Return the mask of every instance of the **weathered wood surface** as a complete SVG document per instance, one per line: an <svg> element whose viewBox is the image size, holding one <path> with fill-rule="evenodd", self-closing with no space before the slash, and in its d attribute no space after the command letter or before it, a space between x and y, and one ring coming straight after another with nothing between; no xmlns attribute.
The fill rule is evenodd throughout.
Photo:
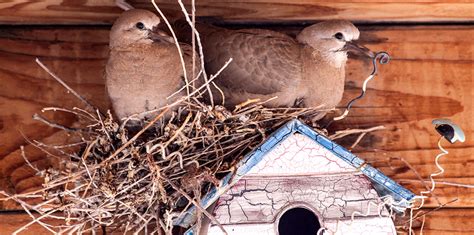
<svg viewBox="0 0 474 235"><path fill-rule="evenodd" d="M405 22L441 22L448 21L457 22L472 21L474 18L474 6L468 2L440 1L412 1L408 0L400 1L379 1L375 0L354 2L341 0L332 1L310 0L301 1L283 0L255 0L233 1L218 1L202 0L196 2L196 11L199 16L207 16L216 17L229 22L267 22L290 21L308 21L334 19L346 19L358 22L392 22L396 21ZM159 6L171 16L179 16L182 14L180 9L175 0L164 0L157 1ZM129 0L136 7L154 9L148 0ZM186 3L190 3L190 1L182 1Z"/></svg>
<svg viewBox="0 0 474 235"><path fill-rule="evenodd" d="M380 75L369 84L369 90L366 97L358 102L345 120L331 125L332 129L352 128L385 125L388 130L375 132L366 136L354 151L392 177L417 193L422 189L417 177L403 162L394 158L401 157L412 165L423 178L436 171L434 158L438 152L436 145L438 137L431 124L431 118L448 117L459 123L466 133L466 143L451 145L443 143L451 153L440 160L446 171L438 180L450 183L474 184L473 162L474 138L473 109L473 65L474 29L469 26L389 27L363 27L362 38L371 49L389 51L393 57L392 63L380 67ZM18 149L20 145L25 145L28 158L40 167L49 166L50 162L21 136L20 131L29 138L61 144L67 134L32 120L31 116L47 106L82 107L80 103L36 65L34 60L37 56L70 85L93 103L103 109L109 107L102 76L105 59L107 55L107 42L108 28L57 28L0 28L0 138L0 189L20 193L40 186L42 181L24 162ZM446 205L453 208L474 208L474 189L439 183L435 192L440 202L447 202L458 197L456 202ZM464 214L474 213L473 210L454 210L449 210L453 218L441 223L449 215L444 212L433 213L431 225L435 232L468 231L472 228ZM348 71L347 91L344 100L354 97L360 92L350 87L360 87L370 68L361 62L351 60ZM75 121L69 116L54 112L51 117L68 126ZM3 209L18 208L13 202L0 204ZM427 207L436 207L439 203L429 199ZM355 137L342 141L345 146L350 146Z"/></svg>
<svg viewBox="0 0 474 235"><path fill-rule="evenodd" d="M425 1L407 0L400 1L390 0L386 1L374 0L357 2L338 0L334 1L308 0L303 1L281 0L256 0L222 1L201 0L196 2L198 16L214 17L229 22L254 22L315 21L341 18L359 22L472 22L474 18L474 5L470 1L438 0ZM67 0L44 0L40 1L26 0L13 0L0 3L0 23L19 24L111 24L121 11L115 4L115 0L102 0L98 1L86 0L81 1ZM176 0L156 0L157 4L169 18L183 17ZM130 4L138 8L146 8L154 10L150 0L128 0ZM190 0L184 0L185 5L189 8Z"/></svg>
<svg viewBox="0 0 474 235"><path fill-rule="evenodd" d="M25 151L30 161L43 167L49 166L50 163L40 151L27 143L21 132L30 139L34 139L52 144L62 144L67 136L64 132L49 127L32 119L33 113L41 113L41 109L48 106L67 107L84 107L73 95L67 93L65 89L55 81L35 63L35 57L39 58L73 88L101 109L107 109L109 104L106 94L102 75L107 54L108 29L100 28L98 29L63 29L59 30L47 29L0 29L0 36L0 95L0 140L0 188L20 192L39 186L42 182L25 163L19 150L20 145L25 145ZM71 125L75 120L63 113L57 112L42 114L51 119L56 119L64 125ZM17 208L15 204L5 203L1 208Z"/></svg>
<svg viewBox="0 0 474 235"><path fill-rule="evenodd" d="M44 0L40 1L32 0L13 0L9 1L4 1L0 2L0 23L7 24L111 24L118 16L122 10L116 6L114 0L85 0L81 1L71 0Z"/></svg>
<svg viewBox="0 0 474 235"><path fill-rule="evenodd" d="M1 213L0 211L0 224L1 228L0 231L0 235L4 235L11 234L23 226L31 222L32 218L28 214L21 212L15 212ZM27 229L19 234L50 234L50 232L39 224L34 224ZM60 225L63 221L49 219L44 221L45 222L56 225ZM36 217L40 216L37 214L32 214Z"/></svg>
<svg viewBox="0 0 474 235"><path fill-rule="evenodd" d="M449 209L445 208L440 210L435 211L429 210L422 210L421 214L422 213L427 213L423 231L423 234L442 234L465 235L474 233L474 228L472 225L472 216L474 216L474 210L457 209L455 208ZM420 217L413 225L414 231L419 234L421 226L422 218ZM396 222L396 226L404 227L408 225L406 218ZM402 231L408 231L406 228Z"/></svg>

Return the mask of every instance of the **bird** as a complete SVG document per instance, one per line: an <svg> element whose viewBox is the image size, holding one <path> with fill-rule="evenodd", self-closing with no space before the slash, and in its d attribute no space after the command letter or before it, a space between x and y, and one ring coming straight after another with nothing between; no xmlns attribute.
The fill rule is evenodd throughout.
<svg viewBox="0 0 474 235"><path fill-rule="evenodd" d="M341 101L344 89L345 69L348 51L353 51L357 54L373 58L375 54L367 48L354 43L360 37L360 32L351 22L344 20L331 20L314 24L305 28L294 38L279 32L263 29L246 29L232 30L202 23L196 23L196 28L200 35L204 53L205 68L208 73L215 73L232 57L232 61L214 81L224 94L224 100L218 92L213 96L218 103L224 101L226 107L232 107L252 99L270 100L264 104L268 107L318 107L329 110L335 107ZM182 21L175 21L175 29L180 41L189 42L191 38L190 28L185 26Z"/></svg>
<svg viewBox="0 0 474 235"><path fill-rule="evenodd" d="M158 27L160 23L160 18L150 11L138 9L132 9L122 13L114 23L110 31L109 48L109 55L106 65L105 73L106 87L115 115L121 120L134 115L134 120L144 120L153 118L157 113L146 112L161 108L186 95L185 91L178 92L184 85L184 74L178 50L173 39ZM185 44L180 44L188 77L192 76L192 50L190 46ZM177 92L172 98L168 98Z"/></svg>

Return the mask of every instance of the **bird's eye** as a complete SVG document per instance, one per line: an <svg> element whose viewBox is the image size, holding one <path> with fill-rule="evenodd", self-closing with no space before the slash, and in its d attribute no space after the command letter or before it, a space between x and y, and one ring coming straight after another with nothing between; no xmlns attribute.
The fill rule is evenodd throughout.
<svg viewBox="0 0 474 235"><path fill-rule="evenodd" d="M334 37L339 40L345 39L344 38L344 37L342 33L340 32L339 32L335 34Z"/></svg>
<svg viewBox="0 0 474 235"><path fill-rule="evenodd" d="M145 25L141 22L138 22L138 24L137 22L135 26L137 26L135 27L141 30L145 29Z"/></svg>

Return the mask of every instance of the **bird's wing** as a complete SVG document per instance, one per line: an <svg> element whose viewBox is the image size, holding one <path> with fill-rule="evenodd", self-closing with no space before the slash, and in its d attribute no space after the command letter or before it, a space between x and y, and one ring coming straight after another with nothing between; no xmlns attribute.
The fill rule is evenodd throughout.
<svg viewBox="0 0 474 235"><path fill-rule="evenodd" d="M203 30L199 28L204 44L206 67L209 73L214 74L232 57L233 61L215 81L218 85L227 89L257 94L272 94L280 91L286 87L291 86L299 80L294 77L299 77L301 73L300 48L297 42L288 36L279 33L266 30L227 30L225 29L217 30L213 27L207 30Z"/></svg>

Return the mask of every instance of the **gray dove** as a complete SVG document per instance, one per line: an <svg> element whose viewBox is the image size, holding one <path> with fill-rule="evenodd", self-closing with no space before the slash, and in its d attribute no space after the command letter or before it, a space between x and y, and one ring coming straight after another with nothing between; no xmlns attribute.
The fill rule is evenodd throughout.
<svg viewBox="0 0 474 235"><path fill-rule="evenodd" d="M205 65L208 73L214 73L220 69L230 57L234 59L231 64L217 77L215 81L225 94L225 103L229 108L250 99L258 98L264 101L274 97L278 97L265 104L270 107L290 107L296 104L301 107L322 107L328 109L334 108L341 100L344 89L345 67L348 50L353 50L371 57L375 56L367 48L359 46L352 41L359 39L359 31L350 21L333 20L312 25L302 30L295 39L285 34L273 31L260 29L251 29L231 30L203 24L197 24L196 28L201 35L204 51ZM191 30L178 21L179 40L190 41ZM222 96L216 92L213 97L218 100Z"/></svg>
<svg viewBox="0 0 474 235"><path fill-rule="evenodd" d="M115 22L110 33L110 53L106 67L106 86L116 115L120 120L135 114L137 119L151 118L157 115L157 113L142 114L144 112L160 108L171 103L186 94L182 92L169 99L166 99L181 88L184 84L183 79L184 75L178 51L172 38L156 27L160 24L160 19L150 11L134 9L124 12ZM192 53L190 46L181 44L181 48L185 59L188 77L191 77L192 63L191 57Z"/></svg>

